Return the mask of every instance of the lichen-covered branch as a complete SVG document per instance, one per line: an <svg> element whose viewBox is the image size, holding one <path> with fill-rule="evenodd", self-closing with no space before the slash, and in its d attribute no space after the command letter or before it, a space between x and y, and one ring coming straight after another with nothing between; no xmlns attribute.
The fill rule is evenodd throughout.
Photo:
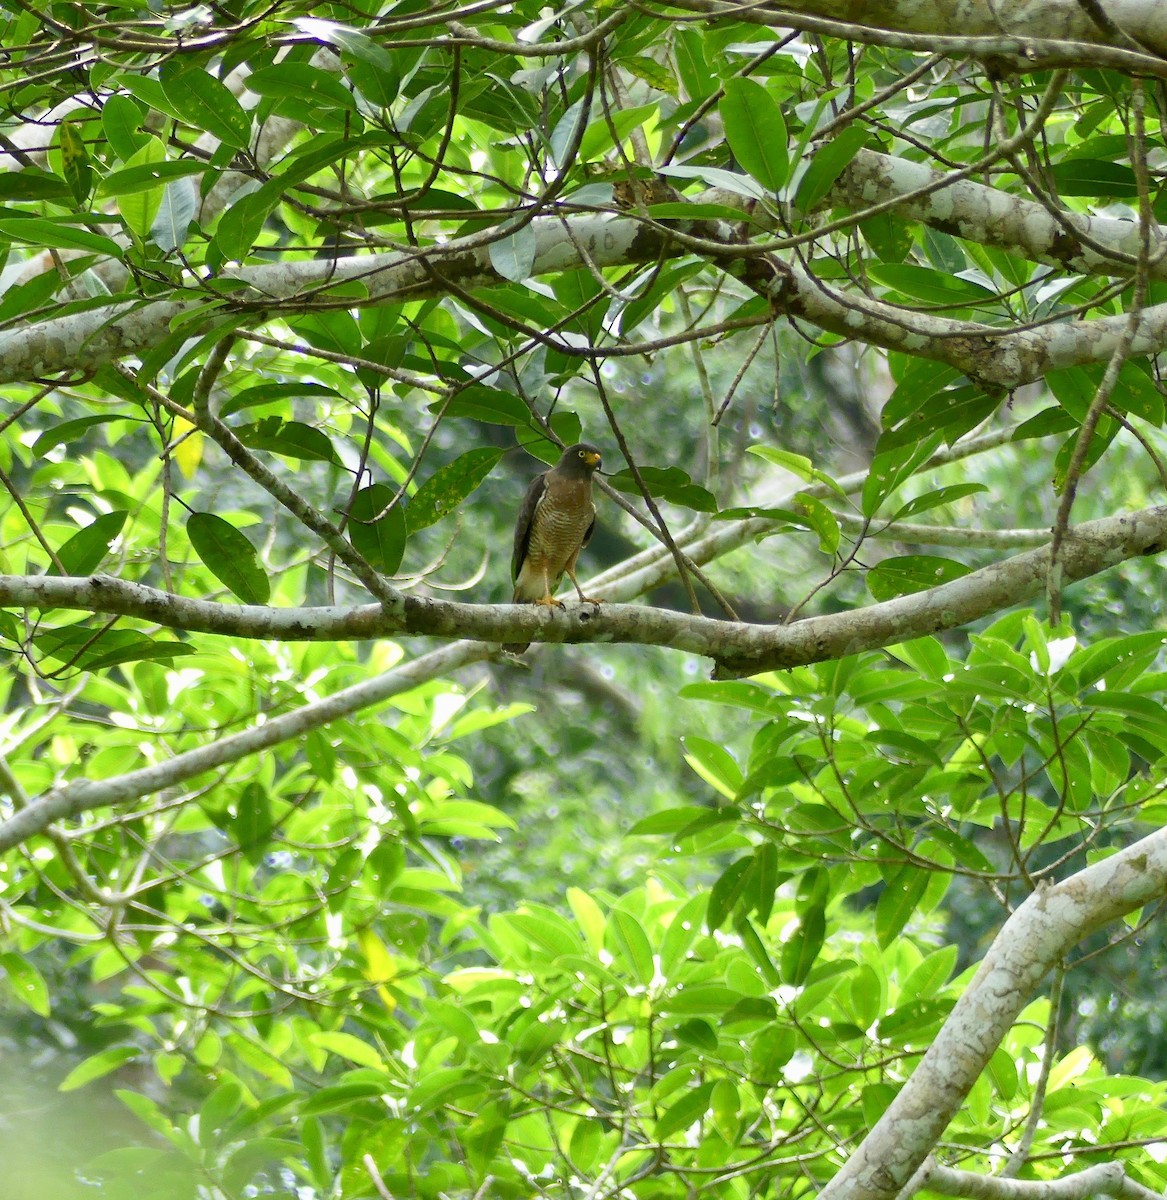
<svg viewBox="0 0 1167 1200"><path fill-rule="evenodd" d="M1048 971L1082 938L1104 925L1167 894L1167 829L1159 831L1058 883L1037 889L1005 923L978 971L917 1068L870 1133L820 1195L820 1200L893 1200L924 1163L1003 1038ZM1021 1191L944 1191L948 1194L1021 1200ZM1029 1191L1028 1195L1070 1196L1088 1193ZM1017 1186L1021 1181L998 1179L997 1185ZM1143 1192L1124 1191L1120 1194L1143 1197Z"/></svg>
<svg viewBox="0 0 1167 1200"><path fill-rule="evenodd" d="M284 306L298 305L313 296L327 300L328 288L359 282L367 292L363 304L376 304L506 283L490 263L490 234L478 234L416 251L373 254L329 260L262 264L224 273L224 279L251 285L230 295L229 308L212 303L215 291L186 300L123 301L47 320L0 335L0 384L88 370L117 359L145 353L168 335L175 322L192 338L246 309L243 324L261 324ZM988 387L1006 391L1038 379L1055 368L1109 361L1128 323L1125 314L1016 330L918 312L830 284L778 259L750 258L749 247L730 226L695 226L713 259L770 299L776 317L786 314L841 336L947 363ZM578 268L596 269L658 260L675 251L672 230L626 217L574 214L531 221L537 241L533 275ZM1167 348L1167 303L1143 310L1131 353L1146 356ZM538 333L539 339L571 355L581 352L571 339ZM952 210L944 198L930 197L940 215ZM603 346L587 352L603 355Z"/></svg>
<svg viewBox="0 0 1167 1200"><path fill-rule="evenodd" d="M924 1189L937 1194L971 1200L1089 1200L1097 1196L1113 1197L1117 1200L1162 1200L1161 1194L1138 1183L1129 1177L1122 1163L1116 1162L1097 1163L1083 1170L1066 1174L1054 1179L1026 1180L977 1173L948 1167L929 1159L911 1181L911 1193Z"/></svg>
<svg viewBox="0 0 1167 1200"><path fill-rule="evenodd" d="M191 599L107 577L0 576L0 607L67 608L134 617L170 628L241 637L321 641L423 635L497 643L521 641L627 643L661 646L714 659L718 678L796 666L889 645L952 628L1030 599L1041 592L1049 562L1048 546L1013 556L938 587L864 608L809 618L787 625L750 624L622 603L665 580L676 566L665 559L610 579L604 590L608 605L573 605L564 612L527 605L481 605L405 596L401 611L388 611L381 606L298 608L226 605ZM1068 535L1062 549L1063 579L1073 583L1129 559L1167 550L1167 505L1077 525ZM751 536L751 521L700 536L685 552L698 563L707 562Z"/></svg>

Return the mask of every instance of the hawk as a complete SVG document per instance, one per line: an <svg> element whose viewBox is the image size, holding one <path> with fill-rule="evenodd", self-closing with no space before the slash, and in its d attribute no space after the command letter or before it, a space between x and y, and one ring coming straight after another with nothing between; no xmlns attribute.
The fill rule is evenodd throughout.
<svg viewBox="0 0 1167 1200"><path fill-rule="evenodd" d="M584 595L575 574L575 565L580 551L590 539L595 523L595 509L592 497L592 478L602 461L600 450L590 444L580 443L565 448L557 465L533 479L525 495L516 522L512 563L513 603L536 603L549 607L565 607L553 594L565 572L570 577L582 602L598 604L602 601ZM530 643L504 644L504 650L518 654L526 650Z"/></svg>

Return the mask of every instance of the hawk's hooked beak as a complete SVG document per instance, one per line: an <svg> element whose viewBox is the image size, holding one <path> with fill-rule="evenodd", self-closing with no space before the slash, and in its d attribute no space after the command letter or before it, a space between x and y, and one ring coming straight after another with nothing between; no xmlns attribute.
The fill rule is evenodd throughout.
<svg viewBox="0 0 1167 1200"><path fill-rule="evenodd" d="M584 454L584 460L588 466L599 467L602 462L602 457L600 453L596 452L592 452Z"/></svg>

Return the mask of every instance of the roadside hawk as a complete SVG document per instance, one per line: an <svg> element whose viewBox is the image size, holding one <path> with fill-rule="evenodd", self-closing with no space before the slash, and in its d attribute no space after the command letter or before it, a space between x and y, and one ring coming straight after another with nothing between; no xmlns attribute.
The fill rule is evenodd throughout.
<svg viewBox="0 0 1167 1200"><path fill-rule="evenodd" d="M580 443L565 448L557 465L533 479L525 495L516 522L512 563L513 603L536 603L549 607L565 607L553 595L565 572L571 579L582 602L597 604L602 601L584 595L575 574L575 565L579 553L589 540L595 526L595 509L592 497L592 476L602 463L601 451L589 444ZM503 645L505 651L517 654L527 650L529 642Z"/></svg>

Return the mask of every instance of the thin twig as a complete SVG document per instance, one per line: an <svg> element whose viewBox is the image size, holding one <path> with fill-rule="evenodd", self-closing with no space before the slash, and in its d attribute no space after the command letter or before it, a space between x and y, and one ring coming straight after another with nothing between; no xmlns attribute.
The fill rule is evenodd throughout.
<svg viewBox="0 0 1167 1200"><path fill-rule="evenodd" d="M1025 1128L1021 1140L1000 1175L1003 1178L1015 1178L1026 1165L1036 1135L1044 1114L1044 1101L1050 1075L1054 1063L1060 1020L1061 999L1065 974L1064 964L1059 964L1053 972L1050 994L1050 1013L1043 1045L1043 1056L1039 1078L1036 1083Z"/></svg>
<svg viewBox="0 0 1167 1200"><path fill-rule="evenodd" d="M1047 581L1048 620L1051 626L1058 626L1061 618L1061 574L1060 553L1066 534L1079 483L1099 420L1108 407L1122 367L1126 361L1139 329L1147 295L1150 255L1150 241L1153 216L1151 207L1146 152L1145 110L1142 80L1134 80L1132 91L1132 114L1134 122L1134 134L1131 158L1138 191L1139 223L1141 245L1135 272L1134 289L1128 319L1080 428L1067 469L1063 493L1053 525Z"/></svg>

